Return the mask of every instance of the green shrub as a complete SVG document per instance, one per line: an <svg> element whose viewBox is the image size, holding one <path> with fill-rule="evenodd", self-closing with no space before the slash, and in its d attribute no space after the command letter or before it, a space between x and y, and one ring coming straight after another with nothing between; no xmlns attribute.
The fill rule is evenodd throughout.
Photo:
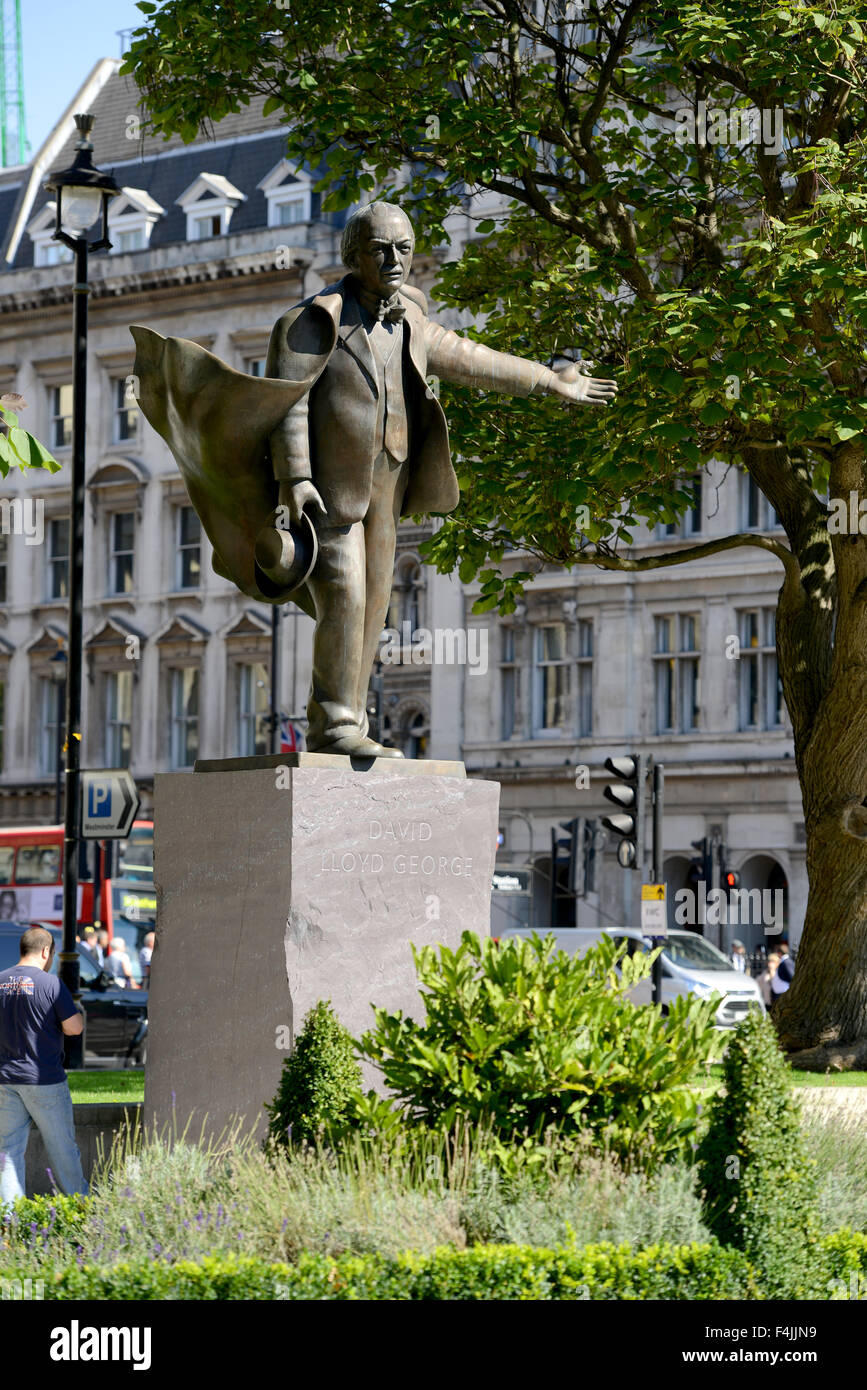
<svg viewBox="0 0 867 1390"><path fill-rule="evenodd" d="M349 1255L336 1259L304 1253L295 1265L232 1256L166 1264L158 1261L129 1261L110 1267L77 1264L43 1272L45 1299L78 1301L155 1300L542 1300L733 1299L759 1296L750 1266L744 1255L712 1244L682 1246L660 1245L636 1252L612 1245L547 1249L517 1246L480 1246L463 1252L444 1248L429 1255L405 1254L392 1258L375 1255Z"/></svg>
<svg viewBox="0 0 867 1390"><path fill-rule="evenodd" d="M721 1243L743 1251L757 1268L770 1297L805 1296L804 1290L822 1288L826 1281L817 1259L818 1237L815 1164L808 1156L801 1127L799 1110L792 1097L786 1060L779 1048L773 1026L765 1014L754 1009L733 1034L724 1059L724 1087L710 1100L708 1128L698 1148L698 1179L704 1191L705 1219Z"/></svg>
<svg viewBox="0 0 867 1390"><path fill-rule="evenodd" d="M328 1001L319 1001L307 1015L292 1052L284 1061L278 1091L273 1103L264 1107L269 1115L269 1137L272 1143L283 1146L317 1142L346 1117L351 1095L360 1092L361 1074L351 1036L339 1021Z"/></svg>
<svg viewBox="0 0 867 1390"><path fill-rule="evenodd" d="M579 1247L567 1245L549 1249L514 1245L485 1245L466 1250L440 1249L428 1254L408 1253L390 1257L379 1254L329 1256L305 1253L293 1264L233 1255L175 1262L139 1259L108 1266L70 1262L40 1270L46 1299L86 1301L155 1300L536 1300L581 1301L680 1300L686 1301L765 1299L773 1297L744 1253L712 1242L678 1245L662 1243L635 1251L608 1243ZM840 1232L822 1241L818 1254L833 1277L816 1297L835 1300L852 1296L851 1289L863 1289L867 1265L867 1241L857 1233ZM0 1259L0 1276L11 1280L30 1277L30 1269L14 1268ZM779 1287L786 1298L799 1298L798 1290Z"/></svg>
<svg viewBox="0 0 867 1390"><path fill-rule="evenodd" d="M664 1020L658 1006L635 1006L625 997L628 990L649 974L651 957L639 954L627 959L612 938L605 937L583 957L555 950L553 937L482 941L467 931L457 949L413 949L427 1016L423 1023L378 1008L375 1027L360 1040L359 1052L379 1068L406 1121L449 1128L461 1119L471 1125L486 1124L504 1142L526 1133L539 1139L551 1126L560 1132L591 1135L628 1166L656 1169L665 1161L686 1152L694 1136L697 1112L696 1084L704 1063L720 1051L721 1039L710 1027L715 1002L678 997ZM383 1102L370 1096L356 1117L368 1122L383 1110Z"/></svg>
<svg viewBox="0 0 867 1390"><path fill-rule="evenodd" d="M0 1219L0 1239L33 1247L45 1242L49 1238L77 1243L88 1211L89 1198L81 1194L58 1194L50 1196L19 1197L13 1205Z"/></svg>

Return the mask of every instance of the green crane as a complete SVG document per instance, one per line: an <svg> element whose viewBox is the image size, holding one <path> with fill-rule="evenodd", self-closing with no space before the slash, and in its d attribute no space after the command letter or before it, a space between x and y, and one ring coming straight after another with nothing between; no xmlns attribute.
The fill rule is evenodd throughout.
<svg viewBox="0 0 867 1390"><path fill-rule="evenodd" d="M0 58L0 163L4 167L25 163L29 146L26 138L24 93L21 0L0 0L0 40L2 47Z"/></svg>

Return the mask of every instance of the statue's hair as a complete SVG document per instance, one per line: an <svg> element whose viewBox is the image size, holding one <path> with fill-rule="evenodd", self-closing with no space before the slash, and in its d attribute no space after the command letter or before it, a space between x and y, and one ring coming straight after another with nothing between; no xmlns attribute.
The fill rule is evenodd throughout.
<svg viewBox="0 0 867 1390"><path fill-rule="evenodd" d="M342 232L341 247L341 258L344 265L351 270L355 268L358 244L361 229L375 211L382 209L399 212L406 220L414 246L415 239L411 223L406 213L399 205L378 200L358 208L348 219Z"/></svg>

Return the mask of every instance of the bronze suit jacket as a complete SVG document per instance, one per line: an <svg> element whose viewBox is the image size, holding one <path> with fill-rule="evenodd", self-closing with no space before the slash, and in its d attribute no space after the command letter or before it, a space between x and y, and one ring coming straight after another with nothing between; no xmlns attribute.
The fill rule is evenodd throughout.
<svg viewBox="0 0 867 1390"><path fill-rule="evenodd" d="M278 478L321 478L334 508L328 519L333 526L362 518L368 506L372 476L375 410L357 408L366 391L375 406L376 370L366 333L349 312L340 326L344 294L349 290L345 278L284 313L273 330L265 379L237 371L191 340L165 337L141 325L130 328L138 348L134 368L138 403L145 417L167 443L181 471L191 501L213 546L213 568L253 599L277 604L291 600L313 615L313 600L306 588L278 591L255 566L254 545L261 528L272 522L278 501ZM460 493L450 458L446 420L437 399L427 391L426 377L433 376L467 386L527 396L550 375L545 367L485 347L429 321L423 294L407 286L400 291L408 326L408 408L413 409L409 479L401 514L445 513L456 507ZM320 431L322 457L317 460L310 439L308 394L325 370L339 340L359 361L358 385L345 409L337 401L333 431Z"/></svg>
<svg viewBox="0 0 867 1390"><path fill-rule="evenodd" d="M304 392L270 438L275 477L279 480L311 479L322 496L328 512L326 525L348 525L363 518L368 507L377 442L375 438L377 374L371 347L348 276L289 310L276 324L271 337L266 368L267 377L303 383ZM401 515L451 512L459 501L459 490L450 455L447 423L439 401L426 385L429 376L481 389L504 391L514 395L528 396L548 370L537 364L503 354L429 321L425 298L419 290L405 285L400 292L408 340L404 374L405 407L411 414L409 474ZM328 428L313 431L310 408L312 388L327 389L329 364L334 351L348 351L360 369L354 373L340 372L341 391L328 394Z"/></svg>

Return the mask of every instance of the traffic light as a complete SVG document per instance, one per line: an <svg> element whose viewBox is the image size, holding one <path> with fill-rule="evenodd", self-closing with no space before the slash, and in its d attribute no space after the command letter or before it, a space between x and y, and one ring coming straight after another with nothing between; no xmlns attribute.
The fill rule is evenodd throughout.
<svg viewBox="0 0 867 1390"><path fill-rule="evenodd" d="M627 756L606 759L605 768L616 776L619 780L604 787L604 796L620 809L620 813L602 817L602 825L621 839L616 851L620 867L639 870L643 870L645 830L646 781L650 763L646 755Z"/></svg>
<svg viewBox="0 0 867 1390"><path fill-rule="evenodd" d="M720 886L729 899L733 891L740 887L741 877L739 871L732 869L727 862L727 847L721 843L719 851Z"/></svg>
<svg viewBox="0 0 867 1390"><path fill-rule="evenodd" d="M583 896L597 891L597 838L600 828L600 822L594 818L585 820L584 827L584 844L583 857L584 863Z"/></svg>
<svg viewBox="0 0 867 1390"><path fill-rule="evenodd" d="M687 883L694 885L701 881L705 881L708 892L713 886L713 845L709 836L690 844L698 853L697 857L693 858L687 872Z"/></svg>
<svg viewBox="0 0 867 1390"><path fill-rule="evenodd" d="M571 900L583 893L584 843L584 817L576 817L569 821L560 823L559 829L567 832L567 838L560 837L556 828L551 829L551 897L550 925L552 929L558 925L557 902L565 896Z"/></svg>

